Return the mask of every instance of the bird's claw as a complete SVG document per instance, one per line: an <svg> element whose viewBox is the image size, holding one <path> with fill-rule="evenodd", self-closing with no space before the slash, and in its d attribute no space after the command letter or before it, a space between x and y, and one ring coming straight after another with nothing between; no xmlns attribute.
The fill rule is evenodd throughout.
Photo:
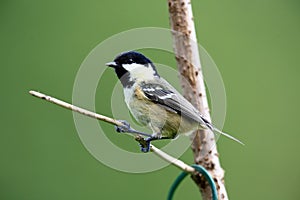
<svg viewBox="0 0 300 200"><path fill-rule="evenodd" d="M144 145L141 145L140 143L141 151L144 153L146 153L150 151L150 141L147 141L147 139Z"/></svg>
<svg viewBox="0 0 300 200"><path fill-rule="evenodd" d="M150 143L152 139L151 137L145 138L144 138L141 136L137 136L136 135L135 140L139 142L139 146L141 147L141 151L144 153L146 153L150 151Z"/></svg>
<svg viewBox="0 0 300 200"><path fill-rule="evenodd" d="M123 120L117 120L123 124L123 126L115 126L115 130L120 133L124 133L128 132L129 129L130 131L130 125L127 121Z"/></svg>

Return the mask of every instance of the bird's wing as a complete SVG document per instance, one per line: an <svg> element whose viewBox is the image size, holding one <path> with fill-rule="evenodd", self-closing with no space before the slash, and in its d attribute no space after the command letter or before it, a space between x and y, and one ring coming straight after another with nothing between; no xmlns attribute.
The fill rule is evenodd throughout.
<svg viewBox="0 0 300 200"><path fill-rule="evenodd" d="M146 97L150 100L156 103L173 112L175 112L182 116L189 118L199 123L200 126L209 128L209 129L225 136L241 144L243 144L242 142L230 135L221 131L213 126L210 122L203 117L197 109L178 92L168 82L161 78L151 82L145 82L141 84L141 88Z"/></svg>
<svg viewBox="0 0 300 200"><path fill-rule="evenodd" d="M204 125L210 128L210 123L202 117L198 110L180 94L168 83L165 80L161 79L161 80L153 82L145 82L140 85L141 88L143 92L148 99L169 110L170 111L177 113L182 116L185 117L189 118L195 121L199 122L200 125Z"/></svg>

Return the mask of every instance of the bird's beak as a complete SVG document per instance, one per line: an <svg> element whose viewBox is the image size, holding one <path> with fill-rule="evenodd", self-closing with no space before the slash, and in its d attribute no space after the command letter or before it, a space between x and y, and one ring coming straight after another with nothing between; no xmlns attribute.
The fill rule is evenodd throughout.
<svg viewBox="0 0 300 200"><path fill-rule="evenodd" d="M106 66L116 68L114 67L118 67L117 66L116 62L109 62L105 64Z"/></svg>

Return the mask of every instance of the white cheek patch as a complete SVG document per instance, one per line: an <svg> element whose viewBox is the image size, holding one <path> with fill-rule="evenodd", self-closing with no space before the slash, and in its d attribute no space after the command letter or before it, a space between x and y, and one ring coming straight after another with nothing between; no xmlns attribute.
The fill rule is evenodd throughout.
<svg viewBox="0 0 300 200"><path fill-rule="evenodd" d="M122 67L129 72L130 76L130 80L139 79L144 80L148 79L152 79L156 73L151 66L151 65L146 66L141 64L133 63L131 64L123 64Z"/></svg>
<svg viewBox="0 0 300 200"><path fill-rule="evenodd" d="M130 64L123 64L122 67L128 71L129 72L130 72L138 68L142 68L141 69L145 68L145 66L140 64L134 63Z"/></svg>

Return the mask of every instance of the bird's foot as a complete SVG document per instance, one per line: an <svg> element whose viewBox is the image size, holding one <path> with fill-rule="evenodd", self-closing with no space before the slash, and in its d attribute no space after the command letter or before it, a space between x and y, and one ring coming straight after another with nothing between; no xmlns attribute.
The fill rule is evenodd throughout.
<svg viewBox="0 0 300 200"><path fill-rule="evenodd" d="M115 130L120 133L125 133L130 131L131 130L130 125L127 121L123 120L117 120L123 124L123 126L115 126Z"/></svg>
<svg viewBox="0 0 300 200"><path fill-rule="evenodd" d="M140 142L141 151L144 153L146 153L150 151L150 146L152 139L152 137L149 137L144 139L144 143L142 145Z"/></svg>
<svg viewBox="0 0 300 200"><path fill-rule="evenodd" d="M145 153L149 152L150 150L151 141L165 139L170 139L168 138L162 137L161 134L154 134L149 137L145 138L144 138L140 136L136 136L135 139L137 141L138 141L141 148L141 151Z"/></svg>
<svg viewBox="0 0 300 200"><path fill-rule="evenodd" d="M115 130L120 133L128 133L142 135L148 137L152 137L151 135L140 131L138 131L130 127L130 125L127 121L123 120L117 120L123 124L122 126L115 126Z"/></svg>
<svg viewBox="0 0 300 200"><path fill-rule="evenodd" d="M135 137L135 140L139 142L139 146L140 146L142 152L145 153L149 152L150 150L150 146L152 139L152 137L145 138L139 135Z"/></svg>

